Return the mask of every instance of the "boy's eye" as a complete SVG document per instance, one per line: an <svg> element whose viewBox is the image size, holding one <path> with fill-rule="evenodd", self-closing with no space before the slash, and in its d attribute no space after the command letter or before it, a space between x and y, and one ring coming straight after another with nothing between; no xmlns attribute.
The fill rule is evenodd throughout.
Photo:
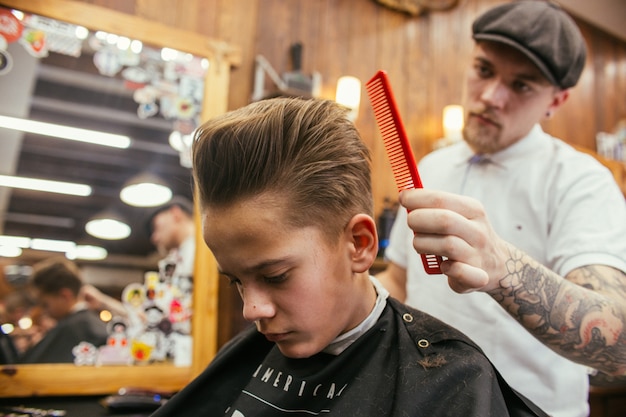
<svg viewBox="0 0 626 417"><path fill-rule="evenodd" d="M240 280L230 275L225 274L221 273L221 275L225 277L228 281L229 285L235 285L240 284Z"/></svg>
<svg viewBox="0 0 626 417"><path fill-rule="evenodd" d="M287 278L287 274L284 273L279 275L273 276L266 276L263 278L267 283L274 284L278 284L284 282Z"/></svg>

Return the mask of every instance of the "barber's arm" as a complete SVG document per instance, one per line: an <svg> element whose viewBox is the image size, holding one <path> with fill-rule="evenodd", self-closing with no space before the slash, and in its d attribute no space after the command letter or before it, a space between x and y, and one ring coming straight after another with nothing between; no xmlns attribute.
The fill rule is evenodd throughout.
<svg viewBox="0 0 626 417"><path fill-rule="evenodd" d="M563 278L501 238L494 232L480 203L472 198L432 190L420 189L402 192L399 202L409 210L408 225L416 233L412 244L417 252L437 254L448 258L442 265L442 272L447 276L450 287L457 292L483 291L489 294L534 336L559 354L581 364L615 375L626 374L626 273L604 265L590 265L573 270Z"/></svg>
<svg viewBox="0 0 626 417"><path fill-rule="evenodd" d="M91 284L86 284L81 287L80 296L79 294L80 299L86 303L89 309L98 311L104 309L110 310L112 314L119 316L126 317L128 314L123 304L118 300L105 294Z"/></svg>

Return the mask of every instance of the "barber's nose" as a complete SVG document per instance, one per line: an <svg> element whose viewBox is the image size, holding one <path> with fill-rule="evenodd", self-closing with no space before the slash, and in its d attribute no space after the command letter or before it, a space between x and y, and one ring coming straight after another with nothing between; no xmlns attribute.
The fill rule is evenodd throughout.
<svg viewBox="0 0 626 417"><path fill-rule="evenodd" d="M504 84L498 79L491 79L486 85L482 92L481 97L483 101L491 106L498 108L502 108L506 102L508 95L508 90Z"/></svg>
<svg viewBox="0 0 626 417"><path fill-rule="evenodd" d="M243 316L245 320L252 322L262 319L265 319L273 317L275 313L275 307L269 295L264 291L260 289L251 287L244 289L241 293L243 304Z"/></svg>

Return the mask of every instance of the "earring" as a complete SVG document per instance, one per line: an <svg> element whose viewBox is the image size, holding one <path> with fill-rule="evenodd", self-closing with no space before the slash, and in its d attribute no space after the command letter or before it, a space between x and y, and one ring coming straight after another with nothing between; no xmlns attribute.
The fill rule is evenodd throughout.
<svg viewBox="0 0 626 417"><path fill-rule="evenodd" d="M545 115L548 119L549 118L551 117L551 112L549 111L547 111Z"/></svg>

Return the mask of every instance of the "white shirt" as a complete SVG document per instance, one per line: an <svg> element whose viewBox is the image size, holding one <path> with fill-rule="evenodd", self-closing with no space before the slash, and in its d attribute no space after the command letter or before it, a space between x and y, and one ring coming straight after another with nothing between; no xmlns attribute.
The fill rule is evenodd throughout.
<svg viewBox="0 0 626 417"><path fill-rule="evenodd" d="M181 260L177 263L175 273L180 276L193 276L195 256L195 237L192 233L180 246L177 250L177 253Z"/></svg>
<svg viewBox="0 0 626 417"><path fill-rule="evenodd" d="M546 134L536 125L527 137L499 153L487 156L490 161L478 161L468 146L462 142L429 154L420 163L419 170L424 187L448 191L473 197L481 201L496 232L503 238L562 276L575 268L590 264L604 264L626 271L626 206L624 198L609 171L590 156L577 152L567 144ZM388 259L407 270L407 303L437 317L464 332L482 348L510 385L555 417L582 417L588 415L588 380L587 369L558 355L534 338L486 293L457 294L450 289L445 277L425 274L420 258L412 248L412 232L406 224L406 209L400 208L391 233L390 244L385 254Z"/></svg>

